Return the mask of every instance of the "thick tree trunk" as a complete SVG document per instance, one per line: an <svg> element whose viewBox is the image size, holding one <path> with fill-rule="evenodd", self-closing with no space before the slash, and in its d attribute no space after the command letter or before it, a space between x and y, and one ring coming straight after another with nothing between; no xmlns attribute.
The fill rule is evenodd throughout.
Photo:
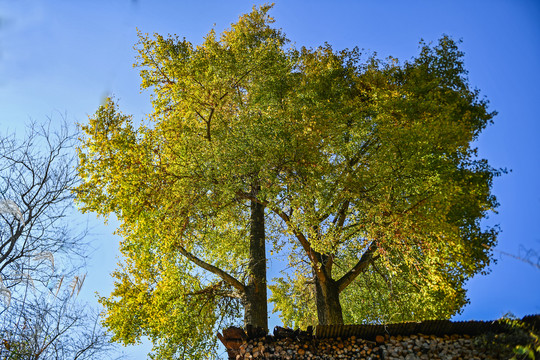
<svg viewBox="0 0 540 360"><path fill-rule="evenodd" d="M332 325L343 324L342 310L339 298L339 289L337 283L329 277L323 281L317 276L315 276L316 296L316 301L318 320L319 325Z"/></svg>
<svg viewBox="0 0 540 360"><path fill-rule="evenodd" d="M267 301L266 272L265 228L264 219L264 206L254 201L251 201L250 238L250 246L249 277L247 286L245 287L244 302L244 321L246 326L250 325L268 330ZM252 190L254 193L258 192L258 187L254 186Z"/></svg>
<svg viewBox="0 0 540 360"><path fill-rule="evenodd" d="M343 318L339 295L341 291L351 284L358 275L364 272L367 268L378 256L373 257L378 248L376 241L370 243L367 249L354 267L350 270L338 280L333 280L331 276L333 260L327 255L317 254L317 262L320 267L313 267L316 289L316 302L319 325L328 325L343 324Z"/></svg>

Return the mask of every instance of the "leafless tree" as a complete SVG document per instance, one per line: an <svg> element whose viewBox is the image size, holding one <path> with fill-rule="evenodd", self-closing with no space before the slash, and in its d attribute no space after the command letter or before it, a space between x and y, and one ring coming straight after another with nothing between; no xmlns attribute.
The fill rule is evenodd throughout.
<svg viewBox="0 0 540 360"><path fill-rule="evenodd" d="M57 131L52 130L50 120L45 126L34 123L28 126L24 139L20 140L14 134L0 137L0 278L4 297L10 292L14 294L18 285L24 285L30 281L34 283L39 282L46 286L48 282L54 281L53 277L66 276L67 261L78 258L82 260L86 256L87 245L83 240L83 234L73 234L66 220L73 208L73 197L71 190L77 181L75 170L74 144L75 136L70 134L67 126L63 126ZM61 272L54 270L57 265L64 267ZM76 260L72 265L81 262Z"/></svg>
<svg viewBox="0 0 540 360"><path fill-rule="evenodd" d="M84 360L111 359L115 354L114 350L115 346L109 341L109 337L99 323L99 313L91 311L82 304L77 301L76 295L78 285L73 282L66 282L55 291L42 292L37 296L32 296L23 299L17 298L10 304L9 311L3 313L0 317L1 340L0 349L0 358L14 360L37 360L41 359L70 360Z"/></svg>
<svg viewBox="0 0 540 360"><path fill-rule="evenodd" d="M44 125L33 123L28 126L22 140L14 134L0 136L0 359L60 359L104 359L110 354L111 346L106 335L97 320L97 314L90 315L89 311L79 304L76 298L85 276L76 276L84 269L84 261L90 249L85 239L85 227L72 225L77 214L73 206L72 188L77 184L75 144L76 138L66 125L54 130L51 120Z"/></svg>

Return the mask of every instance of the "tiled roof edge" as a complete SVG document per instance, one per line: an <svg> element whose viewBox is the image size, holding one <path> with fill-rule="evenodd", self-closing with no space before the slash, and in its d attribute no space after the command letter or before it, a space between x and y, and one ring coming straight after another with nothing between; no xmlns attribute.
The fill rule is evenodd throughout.
<svg viewBox="0 0 540 360"><path fill-rule="evenodd" d="M508 331L509 325L499 320L489 321L458 321L456 322L448 320L429 320L421 322L409 322L393 324L379 325L318 325L315 330L315 338L345 338L353 336L370 340L374 339L378 335L386 335L395 336L400 335L404 336L414 334L420 334L441 336L454 334L461 335L465 334L474 336L482 333L491 332L498 333ZM528 323L537 328L540 328L540 314L525 316L522 321Z"/></svg>

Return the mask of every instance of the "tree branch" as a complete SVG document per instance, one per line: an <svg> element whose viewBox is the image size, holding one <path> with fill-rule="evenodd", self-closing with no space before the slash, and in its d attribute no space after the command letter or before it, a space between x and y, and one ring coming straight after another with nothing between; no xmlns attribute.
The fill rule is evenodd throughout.
<svg viewBox="0 0 540 360"><path fill-rule="evenodd" d="M226 282L241 292L245 292L245 287L242 283L232 276L226 272L219 268L215 266L205 262L186 250L185 248L180 245L176 245L179 252L195 264L204 269L220 277Z"/></svg>
<svg viewBox="0 0 540 360"><path fill-rule="evenodd" d="M269 209L281 218L292 232L298 240L312 263L315 270L317 274L322 280L326 279L325 273L321 270L320 266L322 265L320 259L322 258L321 254L312 249L309 241L302 232L298 231L291 221L289 216L282 210L271 205L266 201L262 200L251 194L242 191L238 191L237 194L239 197L254 201L259 203Z"/></svg>
<svg viewBox="0 0 540 360"><path fill-rule="evenodd" d="M0 274L4 268L10 263L13 262L8 259L8 258L11 254L12 253L16 243L19 238L22 234L23 228L24 230L24 225L21 225L17 230L10 238L6 243L2 245L2 249L5 245L5 244L9 243L10 245L6 252L1 254L0 259Z"/></svg>
<svg viewBox="0 0 540 360"><path fill-rule="evenodd" d="M333 222L337 227L342 229L345 221L347 211L349 207L351 201L347 200L342 204L342 205L338 213L334 219Z"/></svg>
<svg viewBox="0 0 540 360"><path fill-rule="evenodd" d="M376 251L378 247L374 241L369 245L368 249L362 256L355 266L337 281L338 291L340 292L344 290L358 275L366 270L369 264L377 258L372 256Z"/></svg>
<svg viewBox="0 0 540 360"><path fill-rule="evenodd" d="M211 121L214 114L215 109L213 108L211 108L210 113L206 122L207 127L206 130L206 136L208 141L211 141L211 135L210 131Z"/></svg>
<svg viewBox="0 0 540 360"><path fill-rule="evenodd" d="M211 285L205 288L198 291L188 293L185 295L206 295L227 297L242 300L242 296L236 292L230 291L220 290L223 285L223 281L221 281L216 284Z"/></svg>

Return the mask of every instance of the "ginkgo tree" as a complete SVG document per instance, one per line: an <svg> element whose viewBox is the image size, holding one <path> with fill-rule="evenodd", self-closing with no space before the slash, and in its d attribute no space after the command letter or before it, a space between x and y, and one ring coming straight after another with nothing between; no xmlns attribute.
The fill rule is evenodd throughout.
<svg viewBox="0 0 540 360"><path fill-rule="evenodd" d="M467 301L463 286L474 274L484 271L490 260L497 233L497 227L483 227L480 221L498 206L491 192L492 179L502 172L491 168L484 159L478 159L473 143L495 114L487 110L487 101L479 98L479 91L470 88L463 64L463 54L452 39L443 36L435 46L422 44L419 56L400 65L396 58L384 63L373 58L360 63L357 51L334 52L329 45L313 50L304 50L300 59L296 109L307 122L309 144L313 144L309 162L284 177L283 195L275 202L259 200L281 219L285 236L294 239L294 262L301 265L294 279L281 279L272 289L276 309L284 311L289 322L306 323L306 308L317 308L318 324L339 324L344 322L340 294L345 296L348 318L376 321L447 318L458 311ZM383 294L384 305L360 305L373 291Z"/></svg>
<svg viewBox="0 0 540 360"><path fill-rule="evenodd" d="M94 211L103 216L115 215L121 223L117 233L122 236L121 250L124 256L123 267L114 274L117 280L113 293L102 301L108 311L105 323L115 334L115 338L130 344L146 334L152 339L161 358L176 357L181 353L206 358L215 338L211 333L219 323L235 320L242 310L245 324L267 329L266 240L264 205L249 198L263 199L277 195L279 182L273 181L290 157L277 155L288 152L295 138L286 118L282 115L286 96L291 90L294 52L285 49L286 39L280 31L269 26L273 21L268 15L269 6L263 6L242 17L218 37L212 30L201 45L194 46L184 38L140 35L138 65L141 69L142 87L151 89L154 109L147 126L135 126L130 116L122 114L114 100L109 99L82 128L86 134L79 148L80 163L78 169L83 183L75 190L83 211Z"/></svg>

